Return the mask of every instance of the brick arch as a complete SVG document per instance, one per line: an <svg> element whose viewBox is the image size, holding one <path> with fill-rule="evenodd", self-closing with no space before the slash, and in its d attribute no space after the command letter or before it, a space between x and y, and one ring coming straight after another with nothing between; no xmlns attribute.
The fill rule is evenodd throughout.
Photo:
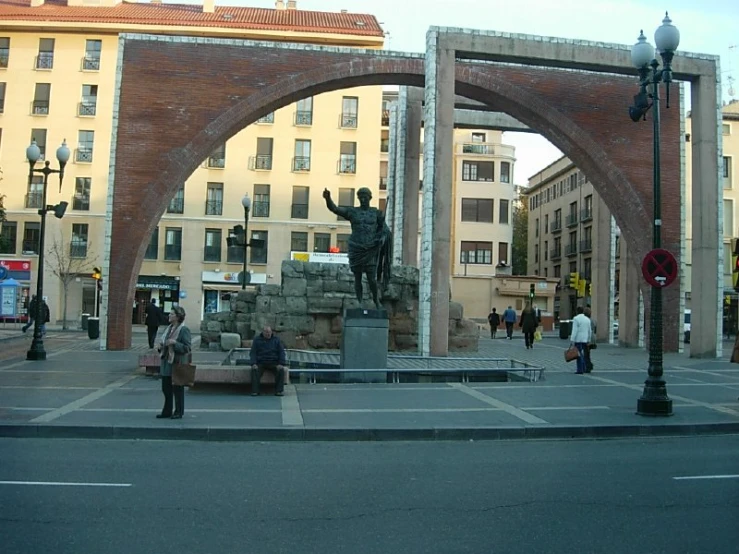
<svg viewBox="0 0 739 554"><path fill-rule="evenodd" d="M356 86L385 84L424 86L424 60L418 56L342 53L329 56L326 52L282 48L274 51L284 64L282 72L264 68L264 76L249 88L239 81L239 72L224 77L217 66L191 70L217 54L238 66L241 61L244 72L255 71L242 46L210 44L197 50L191 44L171 43L152 49L144 40L126 43L121 77L112 208L109 289L127 293L108 296L107 348L122 349L131 346L130 312L137 278L149 237L174 193L214 148L266 114L308 96ZM606 146L623 159L622 149L648 149L652 139L645 133L633 134L625 144L615 144L611 135L623 133L621 119L628 119L621 110L615 116L613 91L623 100L633 93L633 80L599 76L600 85L611 87L611 96L595 98L588 87L593 75L545 69L481 64L457 64L456 75L458 93L508 113L540 132L587 173L613 212L628 243L634 243L639 253L644 237L650 236L645 221L646 192L632 185L645 171L645 163L624 167L606 154ZM152 89L166 98L152 105L142 102L136 94ZM584 106L600 117L576 117ZM604 115L613 128L612 133L603 133ZM572 92L571 98L563 100L562 87L566 85ZM620 202L623 197L636 199L629 207ZM164 64L170 71L151 73L152 66L161 70ZM213 78L221 79L221 89L214 89ZM331 63L321 64L321 55L331 57ZM316 69L304 70L307 58ZM263 47L253 49L255 55L264 54ZM172 91L188 90L172 98ZM199 86L209 87L197 94Z"/></svg>

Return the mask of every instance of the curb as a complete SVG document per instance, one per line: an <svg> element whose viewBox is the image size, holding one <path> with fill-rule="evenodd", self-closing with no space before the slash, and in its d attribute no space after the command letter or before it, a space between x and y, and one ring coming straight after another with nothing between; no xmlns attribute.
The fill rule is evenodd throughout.
<svg viewBox="0 0 739 554"><path fill-rule="evenodd" d="M571 426L439 428L421 428L415 429L393 428L362 429L356 428L226 428L90 426L47 425L25 424L0 424L0 437L5 438L115 439L136 440L179 440L225 442L280 441L317 442L344 441L460 441L483 440L602 439L645 437L658 437L739 434L739 422L722 423L657 425L598 426L584 427Z"/></svg>

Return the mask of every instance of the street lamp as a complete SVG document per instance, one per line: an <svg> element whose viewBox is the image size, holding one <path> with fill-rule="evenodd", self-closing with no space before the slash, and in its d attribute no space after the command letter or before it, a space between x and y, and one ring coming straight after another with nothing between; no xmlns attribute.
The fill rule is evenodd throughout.
<svg viewBox="0 0 739 554"><path fill-rule="evenodd" d="M247 283L248 285L249 275L247 272L247 249L250 245L248 238L248 220L252 201L247 193L243 197L241 202L244 209L244 226L237 225L232 229L231 234L227 239L227 243L228 247L239 247L243 248L243 271L241 280L242 290L245 290Z"/></svg>
<svg viewBox="0 0 739 554"><path fill-rule="evenodd" d="M638 70L640 91L634 98L634 106L629 108L629 114L634 123L646 119L646 113L652 108L654 145L653 152L653 249L661 248L661 241L660 152L660 122L659 85L664 82L666 90L666 107L669 108L669 94L672 77L671 63L680 38L678 29L672 23L666 11L662 24L655 32L655 42L664 66L659 70L659 63L655 57L655 49L647 42L642 30L631 52L632 63ZM672 416L672 401L667 394L666 383L663 377L662 291L660 287L653 287L651 297L651 308L649 330L649 359L648 374L642 394L638 401L636 414L648 416Z"/></svg>
<svg viewBox="0 0 739 554"><path fill-rule="evenodd" d="M36 311L34 315L34 334L31 346L27 353L27 360L45 360L46 356L41 329L44 324L43 317L43 280L45 224L47 212L52 211L59 220L64 216L68 203L63 201L56 205L50 205L46 204L48 179L50 174L59 173L60 193L64 174L64 169L70 157L70 152L65 140L55 153L59 164L59 170L51 169L49 160L45 161L44 167L40 169L34 169L35 164L41 158L41 152L34 138L32 143L26 150L26 154L29 165L29 173L28 182L30 187L34 173L39 173L43 175L43 188L41 208L37 211L41 217L39 242L36 302Z"/></svg>

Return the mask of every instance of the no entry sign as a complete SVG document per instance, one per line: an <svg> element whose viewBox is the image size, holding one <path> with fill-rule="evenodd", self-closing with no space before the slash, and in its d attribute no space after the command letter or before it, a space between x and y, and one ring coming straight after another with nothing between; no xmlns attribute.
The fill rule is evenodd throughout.
<svg viewBox="0 0 739 554"><path fill-rule="evenodd" d="M642 272L645 279L652 287L660 288L668 286L673 283L677 276L678 272L678 265L673 254L666 250L662 249L653 249L644 257L642 265Z"/></svg>

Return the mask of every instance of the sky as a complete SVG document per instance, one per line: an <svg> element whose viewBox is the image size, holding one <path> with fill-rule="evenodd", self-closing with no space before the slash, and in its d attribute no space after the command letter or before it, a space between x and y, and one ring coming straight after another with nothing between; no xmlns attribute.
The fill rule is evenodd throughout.
<svg viewBox="0 0 739 554"><path fill-rule="evenodd" d="M375 15L387 34L386 49L402 51L424 52L426 32L430 26L460 27L614 43L631 45L635 43L641 29L654 46L654 30L660 25L666 9L681 34L680 50L721 56L723 98L729 102L729 76L735 77L733 99L739 99L739 0L671 0L662 5L640 0L357 0L297 0L297 9L323 11L348 11ZM541 136L527 133L504 133L504 142L516 146L515 184L526 185L529 177L560 157L562 153ZM216 0L216 5L232 5L274 8L275 0ZM201 4L196 0L179 0L178 3Z"/></svg>

